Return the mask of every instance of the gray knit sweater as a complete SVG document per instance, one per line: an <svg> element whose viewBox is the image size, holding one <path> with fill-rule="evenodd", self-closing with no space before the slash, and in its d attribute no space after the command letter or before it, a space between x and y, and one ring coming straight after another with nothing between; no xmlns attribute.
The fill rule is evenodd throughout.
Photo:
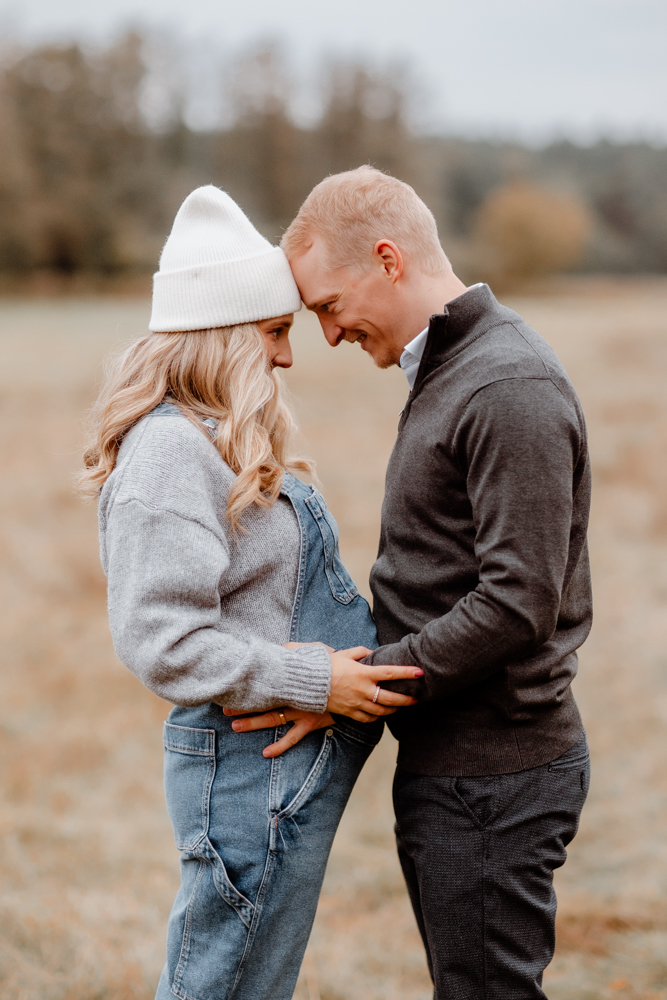
<svg viewBox="0 0 667 1000"><path fill-rule="evenodd" d="M289 500L282 495L271 508L249 508L241 521L247 533L232 533L225 518L228 491L235 477L205 433L181 414L160 412L147 415L128 433L121 447L116 466L101 492L99 510L101 561L108 580L108 603L111 632L118 656L143 683L161 697L178 705L194 705L210 701L250 711L283 705L320 712L326 708L330 684L330 657L321 645L286 651L297 583L300 542L298 521Z"/></svg>

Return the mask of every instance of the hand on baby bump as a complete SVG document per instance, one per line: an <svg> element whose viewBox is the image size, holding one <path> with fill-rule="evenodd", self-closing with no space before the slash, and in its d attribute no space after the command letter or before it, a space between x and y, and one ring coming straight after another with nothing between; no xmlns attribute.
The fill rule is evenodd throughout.
<svg viewBox="0 0 667 1000"><path fill-rule="evenodd" d="M330 655L332 671L330 692L326 712L317 713L291 708L280 708L254 715L229 708L223 708L225 716L246 716L231 723L234 731L240 733L281 726L289 722L293 723L286 735L264 750L263 755L268 758L277 756L292 747L311 731L335 725L331 712L347 716L361 722L370 722L395 712L399 708L417 704L417 698L382 689L379 685L381 681L420 678L424 672L419 667L359 663L373 651L362 646L336 651L322 643L317 644L325 646ZM292 643L284 645L288 650L315 643Z"/></svg>

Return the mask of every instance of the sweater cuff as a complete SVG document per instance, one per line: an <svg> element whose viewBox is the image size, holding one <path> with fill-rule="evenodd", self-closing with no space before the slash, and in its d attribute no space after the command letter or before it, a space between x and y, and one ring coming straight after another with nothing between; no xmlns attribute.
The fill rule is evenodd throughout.
<svg viewBox="0 0 667 1000"><path fill-rule="evenodd" d="M329 696L331 680L331 663L329 654L324 646L319 644L311 644L285 651L284 673L283 677L284 685L285 703L294 708L317 713L325 712Z"/></svg>

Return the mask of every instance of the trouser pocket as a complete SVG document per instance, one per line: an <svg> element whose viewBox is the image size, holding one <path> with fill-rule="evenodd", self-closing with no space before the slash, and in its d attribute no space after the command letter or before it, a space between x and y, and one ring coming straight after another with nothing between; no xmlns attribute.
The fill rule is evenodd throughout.
<svg viewBox="0 0 667 1000"><path fill-rule="evenodd" d="M575 769L579 769L589 764L589 750L587 742L586 734L583 732L578 741L562 755L549 763L548 768L551 772Z"/></svg>
<svg viewBox="0 0 667 1000"><path fill-rule="evenodd" d="M590 757L585 731L576 744L548 765L548 770L553 777L552 780L556 780L558 775L564 779L578 776L579 786L585 797L588 793L590 784Z"/></svg>
<svg viewBox="0 0 667 1000"><path fill-rule="evenodd" d="M552 873L566 861L566 849L576 832L583 799L577 769L549 771L547 764L521 772L492 776L461 777L416 775L399 769L396 773L394 791L399 857L428 957L434 984L434 1000L507 998L544 998L540 980L554 952L556 903Z"/></svg>

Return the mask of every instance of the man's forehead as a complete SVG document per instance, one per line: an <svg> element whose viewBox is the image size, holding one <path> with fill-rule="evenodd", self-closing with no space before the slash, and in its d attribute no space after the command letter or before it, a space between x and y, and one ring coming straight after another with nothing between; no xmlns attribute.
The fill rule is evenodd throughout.
<svg viewBox="0 0 667 1000"><path fill-rule="evenodd" d="M340 268L333 270L327 265L326 259L316 244L311 244L304 253L291 260L291 265L306 307L313 310L339 296L342 289L345 268Z"/></svg>

